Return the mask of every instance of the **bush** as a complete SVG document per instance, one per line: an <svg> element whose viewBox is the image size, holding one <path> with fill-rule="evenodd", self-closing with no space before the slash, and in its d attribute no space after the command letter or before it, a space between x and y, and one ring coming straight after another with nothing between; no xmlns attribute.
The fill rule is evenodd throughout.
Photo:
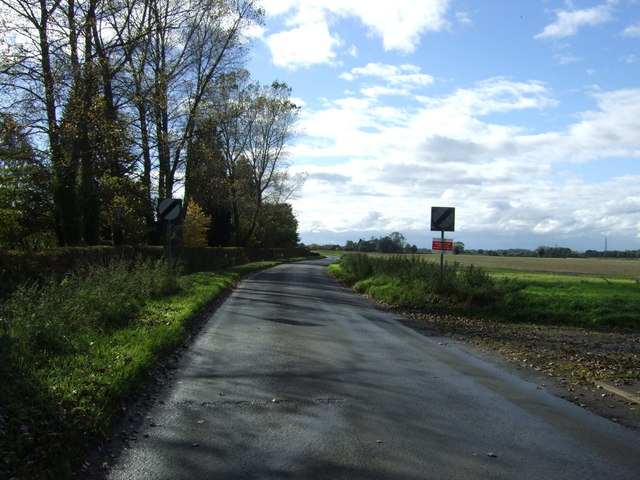
<svg viewBox="0 0 640 480"><path fill-rule="evenodd" d="M365 254L355 253L353 254L348 254L341 257L340 264L341 268L347 273L353 275L360 280L370 277L373 273L372 263L369 256Z"/></svg>
<svg viewBox="0 0 640 480"><path fill-rule="evenodd" d="M512 281L497 281L477 267L471 266L463 268L457 263L445 264L441 275L440 265L414 256L372 256L356 253L343 255L339 264L342 270L359 289L375 296L384 296L382 300L402 306L456 305L466 307L486 307L496 305L519 290L522 286Z"/></svg>

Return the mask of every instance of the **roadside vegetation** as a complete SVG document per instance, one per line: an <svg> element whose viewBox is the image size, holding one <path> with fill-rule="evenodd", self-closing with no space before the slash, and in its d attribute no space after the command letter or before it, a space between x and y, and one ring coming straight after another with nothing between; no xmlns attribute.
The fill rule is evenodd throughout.
<svg viewBox="0 0 640 480"><path fill-rule="evenodd" d="M382 302L404 309L415 309L427 312L453 314L492 319L505 322L526 322L594 328L618 327L636 329L640 328L640 285L636 279L619 279L596 276L567 276L538 272L488 271L469 264L464 266L457 262L447 262L441 279L439 263L416 256L377 256L350 253L342 256L340 262L331 266L331 272L357 290Z"/></svg>
<svg viewBox="0 0 640 480"><path fill-rule="evenodd" d="M215 272L203 272L182 276L169 269L164 261L141 261L121 261L75 273L58 282L51 281L22 287L0 305L0 471L0 479L65 479L73 476L73 459L80 458L89 441L107 436L110 424L122 414L122 409L144 388L157 364L183 342L191 326L208 305L247 273L277 264L273 262L254 263Z"/></svg>

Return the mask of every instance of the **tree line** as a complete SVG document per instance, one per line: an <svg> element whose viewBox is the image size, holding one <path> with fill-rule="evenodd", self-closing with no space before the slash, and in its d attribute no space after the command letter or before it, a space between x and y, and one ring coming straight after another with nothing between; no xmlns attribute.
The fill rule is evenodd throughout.
<svg viewBox="0 0 640 480"><path fill-rule="evenodd" d="M418 246L407 243L406 239L402 233L394 232L388 235L379 237L372 237L368 240L360 239L356 242L351 240L347 240L344 246L336 245L311 245L310 249L337 250L352 252L361 252L365 253L369 252L388 253L418 253Z"/></svg>
<svg viewBox="0 0 640 480"><path fill-rule="evenodd" d="M583 252L575 251L567 247L558 247L540 246L534 250L513 248L515 249L508 249L490 250L486 249L468 250L464 253L494 256L535 257L552 258L640 258L640 250L627 250L623 251L617 250L607 250L603 251L591 250L587 250Z"/></svg>
<svg viewBox="0 0 640 480"><path fill-rule="evenodd" d="M266 86L253 81L244 67L250 46L248 29L263 22L264 12L254 0L0 0L0 211L0 248L30 248L47 245L158 243L162 230L155 213L157 201L183 192L187 217L205 236L203 242L210 245L294 246L298 241L297 222L288 200L304 178L287 175L287 147L294 135L299 109L291 100L291 88L279 81Z"/></svg>

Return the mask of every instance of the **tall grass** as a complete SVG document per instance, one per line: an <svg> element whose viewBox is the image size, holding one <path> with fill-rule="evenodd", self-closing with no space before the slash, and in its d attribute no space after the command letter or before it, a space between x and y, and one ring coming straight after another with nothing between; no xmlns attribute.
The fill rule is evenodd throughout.
<svg viewBox="0 0 640 480"><path fill-rule="evenodd" d="M416 307L434 309L441 307L479 308L492 306L514 294L523 287L517 282L510 279L494 279L483 271L473 266L463 267L456 263L446 263L441 273L440 264L425 261L415 256L369 256L365 254L347 254L342 257L339 264L343 279L359 290L374 296L379 300L403 307Z"/></svg>
<svg viewBox="0 0 640 480"><path fill-rule="evenodd" d="M149 354L149 340L142 337L137 319L150 302L179 292L178 278L163 261L127 261L121 260L102 267L92 267L69 275L61 281L50 281L22 286L0 305L0 478L13 472L16 478L66 478L71 476L71 466L65 455L79 450L88 437L106 426L111 414L119 408L119 402L140 385L140 377L156 358Z"/></svg>
<svg viewBox="0 0 640 480"><path fill-rule="evenodd" d="M68 351L74 348L73 341L80 332L112 329L121 326L137 316L141 309L149 300L174 292L177 288L177 276L168 269L165 261L128 261L120 260L103 267L93 266L69 275L59 282L51 280L41 284L23 285L2 305L3 314L0 318L0 331L15 356L37 356L43 351L49 354Z"/></svg>

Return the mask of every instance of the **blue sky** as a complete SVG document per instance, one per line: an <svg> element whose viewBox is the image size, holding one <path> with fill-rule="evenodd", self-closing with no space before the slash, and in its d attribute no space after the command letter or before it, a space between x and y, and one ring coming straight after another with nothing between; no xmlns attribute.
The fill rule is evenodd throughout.
<svg viewBox="0 0 640 480"><path fill-rule="evenodd" d="M248 67L255 79L265 83L276 79L288 83L301 110L300 133L290 150L291 171L310 175L293 203L303 243L336 243L401 231L410 243L429 248L434 233L429 231L431 206L456 207L456 231L449 236L471 248L535 248L541 245L557 245L579 250L608 249L640 249L640 0L385 0L261 0L267 14L265 25L253 31L254 45Z"/></svg>

